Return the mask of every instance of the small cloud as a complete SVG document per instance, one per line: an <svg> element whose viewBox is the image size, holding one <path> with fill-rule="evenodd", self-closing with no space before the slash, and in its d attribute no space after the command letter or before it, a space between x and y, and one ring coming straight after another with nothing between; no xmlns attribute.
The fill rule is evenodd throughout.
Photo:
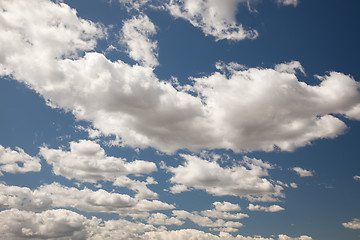
<svg viewBox="0 0 360 240"><path fill-rule="evenodd" d="M272 205L268 207L266 207L258 205L249 204L248 209L251 211L257 211L272 212L276 212L285 210L284 208L278 205Z"/></svg>
<svg viewBox="0 0 360 240"><path fill-rule="evenodd" d="M295 167L291 169L296 172L300 177L306 177L313 176L314 172L312 171L307 170L299 167Z"/></svg>
<svg viewBox="0 0 360 240"><path fill-rule="evenodd" d="M360 176L355 176L353 177L355 181L360 181Z"/></svg>
<svg viewBox="0 0 360 240"><path fill-rule="evenodd" d="M295 7L299 4L299 0L277 0L277 3L284 6L288 6L293 5Z"/></svg>
<svg viewBox="0 0 360 240"><path fill-rule="evenodd" d="M298 188L298 185L295 183L290 183L290 186L293 188Z"/></svg>
<svg viewBox="0 0 360 240"><path fill-rule="evenodd" d="M346 228L357 230L360 229L360 219L354 218L351 222L343 223L341 224Z"/></svg>

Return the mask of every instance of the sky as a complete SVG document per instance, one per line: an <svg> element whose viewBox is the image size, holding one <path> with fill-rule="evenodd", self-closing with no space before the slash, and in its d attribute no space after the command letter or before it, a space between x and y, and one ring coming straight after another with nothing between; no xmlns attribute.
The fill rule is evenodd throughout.
<svg viewBox="0 0 360 240"><path fill-rule="evenodd" d="M360 240L360 165L359 158L360 110L359 72L360 38L360 3L356 1L317 0L86 0L0 0L0 223L0 234L6 239L101 239L181 240L185 239L224 240Z"/></svg>

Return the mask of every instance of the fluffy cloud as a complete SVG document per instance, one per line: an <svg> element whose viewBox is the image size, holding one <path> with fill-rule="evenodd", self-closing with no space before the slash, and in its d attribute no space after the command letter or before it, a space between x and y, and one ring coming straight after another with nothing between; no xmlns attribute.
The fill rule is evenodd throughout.
<svg viewBox="0 0 360 240"><path fill-rule="evenodd" d="M184 155L180 155L186 160L184 164L177 167L169 167L167 168L173 175L170 181L174 183L184 185L188 188L200 189L216 196L232 195L233 196L246 197L253 200L274 200L271 196L282 196L281 191L282 187L278 185L274 185L264 177L268 176L268 170L272 166L267 163L262 162L261 160L244 157L243 165L236 165L229 168L222 168L217 162L205 160L196 156Z"/></svg>
<svg viewBox="0 0 360 240"><path fill-rule="evenodd" d="M281 234L278 236L278 240L311 240L314 238L305 235L299 236L301 237L293 238L283 234Z"/></svg>
<svg viewBox="0 0 360 240"><path fill-rule="evenodd" d="M188 21L194 26L199 28L207 35L213 36L218 40L226 39L239 41L246 38L255 39L258 35L257 30L247 30L240 24L236 24L236 18L237 8L239 4L249 2L246 0L231 0L227 1L215 0L170 0L167 8L172 16L179 18L182 18Z"/></svg>
<svg viewBox="0 0 360 240"><path fill-rule="evenodd" d="M182 221L176 218L172 217L170 218L166 215L162 213L153 213L155 214L151 214L151 215L147 220L148 223L152 225L180 225L184 224L184 221Z"/></svg>
<svg viewBox="0 0 360 240"><path fill-rule="evenodd" d="M277 212L285 210L284 208L278 205L272 205L268 207L266 207L258 205L249 204L248 209L251 211L258 211L273 212Z"/></svg>
<svg viewBox="0 0 360 240"><path fill-rule="evenodd" d="M174 210L173 213L178 219L188 219L192 221L194 223L200 226L205 227L218 227L226 229L227 228L232 229L240 227L244 226L243 225L243 224L239 222L229 221L225 221L222 219L218 219L214 221L212 221L209 217L205 217L200 215L196 212L191 213L183 210Z"/></svg>
<svg viewBox="0 0 360 240"><path fill-rule="evenodd" d="M355 176L353 177L355 181L360 181L360 176Z"/></svg>
<svg viewBox="0 0 360 240"><path fill-rule="evenodd" d="M351 222L343 223L341 224L346 228L353 229L357 230L355 229L360 229L360 219L354 218Z"/></svg>
<svg viewBox="0 0 360 240"><path fill-rule="evenodd" d="M41 169L40 159L36 157L32 157L25 153L24 150L18 147L14 150L13 150L9 148L4 148L4 147L0 145L0 177L2 174L2 172L15 173L35 172L39 172Z"/></svg>
<svg viewBox="0 0 360 240"><path fill-rule="evenodd" d="M51 207L70 207L89 212L98 212L117 213L121 215L126 215L134 217L146 217L150 211L174 209L174 206L168 204L157 200L136 199L124 194L111 193L101 189L96 191L85 189L80 190L76 188L71 188L63 186L57 183L53 183L48 185L44 185L35 190L31 190L25 187L8 186L0 183L1 194L0 195L0 208L14 208L34 211L45 210L49 209Z"/></svg>
<svg viewBox="0 0 360 240"><path fill-rule="evenodd" d="M296 172L300 177L304 177L313 176L313 171L311 171L298 167L294 167L292 170Z"/></svg>
<svg viewBox="0 0 360 240"><path fill-rule="evenodd" d="M293 5L295 7L299 4L299 0L277 0L278 4L285 5L283 6Z"/></svg>
<svg viewBox="0 0 360 240"><path fill-rule="evenodd" d="M155 26L146 15L140 15L129 20L125 21L121 31L122 41L127 47L129 56L136 61L145 66L154 67L158 65L157 56L157 44L155 41L151 41L149 37L152 35L156 34L156 30Z"/></svg>
<svg viewBox="0 0 360 240"><path fill-rule="evenodd" d="M141 239L141 235L145 232L150 231L157 231L156 227L142 223L131 222L123 219L115 220L103 221L97 218L88 219L82 215L65 209L48 210L43 212L37 213L26 211L22 211L15 209L0 211L0 220L2 223L0 227L0 233L3 238L10 239L57 239L61 240L74 239L86 239L93 240L118 239L122 240L135 239Z"/></svg>
<svg viewBox="0 0 360 240"><path fill-rule="evenodd" d="M94 50L97 39L103 35L104 30L98 25L77 17L76 12L63 3L59 4L44 0L24 1L5 1L1 3L2 14L0 24L0 75L9 75L33 89L43 96L51 106L56 106L72 111L77 119L92 122L94 127L106 135L116 134L123 144L135 147L153 147L162 151L169 152L187 148L192 151L203 149L231 149L237 152L259 150L271 151L275 149L290 151L306 145L319 138L334 138L346 131L346 125L335 114L339 114L352 119L360 119L360 95L358 90L359 84L352 77L339 73L331 72L328 76L320 77L320 85L310 85L298 80L292 69L299 68L298 64L290 63L270 69L239 69L233 64L210 75L194 79L194 84L178 90L168 82L160 81L153 72L154 68L138 65L130 65L120 60L113 63L102 54L88 51ZM221 16L228 12L229 5L239 3L235 0L224 3L219 1L193 2L194 6L190 6L193 1L173 2L175 8L186 3L196 14L197 4L205 4L206 9L214 4L224 6L224 10L217 10ZM85 51L83 57L77 54ZM187 93L186 89L191 91L196 94Z"/></svg>
<svg viewBox="0 0 360 240"><path fill-rule="evenodd" d="M44 212L38 213L16 210L18 209L11 209L0 212L0 220L2 223L0 226L0 231L2 238L9 239L57 239L61 240L70 239L85 239L87 235L86 227L88 220L83 216L71 211L62 209L50 210Z"/></svg>
<svg viewBox="0 0 360 240"><path fill-rule="evenodd" d="M62 149L50 149L46 147L42 147L40 150L40 154L49 164L53 166L53 171L56 175L60 175L70 179L76 179L82 181L90 182L94 183L99 180L114 181L118 178L131 174L148 174L157 170L155 163L139 160L128 162L125 159L107 156L103 148L98 144L92 141L86 140L81 140L78 142L70 142L70 152ZM122 182L119 179L118 182Z"/></svg>
<svg viewBox="0 0 360 240"><path fill-rule="evenodd" d="M231 234L223 232L220 233L219 236L197 230L191 229L183 229L181 230L172 231L168 231L146 232L143 236L143 240L163 240L172 239L176 240L180 239L213 240L270 240L275 240L275 238L268 238L257 236L252 237L250 236L246 237L241 235L232 236ZM292 238L286 235L280 234L276 240L312 240L312 238L304 235L298 238Z"/></svg>
<svg viewBox="0 0 360 240"><path fill-rule="evenodd" d="M227 202L214 202L213 204L215 208L213 209L201 211L201 215L212 218L225 219L240 219L244 218L249 217L247 214L241 213L230 213L228 212L238 211L242 210L238 204L234 204Z"/></svg>

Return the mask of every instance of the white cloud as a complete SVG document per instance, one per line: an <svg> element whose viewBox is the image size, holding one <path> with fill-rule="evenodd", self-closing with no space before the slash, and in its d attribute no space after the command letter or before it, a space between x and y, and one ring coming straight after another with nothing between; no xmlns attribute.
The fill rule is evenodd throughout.
<svg viewBox="0 0 360 240"><path fill-rule="evenodd" d="M185 185L179 184L177 184L170 187L170 192L174 194L180 193L182 192L189 191L189 190Z"/></svg>
<svg viewBox="0 0 360 240"><path fill-rule="evenodd" d="M88 51L94 50L97 38L103 36L103 29L94 23L78 18L73 10L63 3L58 5L46 0L20 1L2 1L1 7L3 12L0 23L0 75L9 75L33 89L44 97L52 107L57 106L73 112L77 119L89 121L105 135L116 134L122 144L134 147L152 147L165 152L173 152L179 149L198 151L202 149L231 149L237 152L259 150L270 151L277 149L288 151L310 144L314 140L324 138L334 138L346 131L346 125L335 114L340 114L352 119L360 120L360 95L358 89L359 84L352 78L343 74L332 72L320 79L320 85L308 85L304 82L299 81L290 69L298 66L288 66L279 70L254 68L241 70L229 64L227 72L216 72L207 76L194 79L194 85L183 88L195 92L197 96L176 89L168 82L159 81L152 68L138 65L131 66L121 61L111 62L102 54ZM86 52L83 57L76 57L77 52ZM227 12L228 4L224 4L224 9L223 14ZM217 1L213 1L217 5L224 3Z"/></svg>
<svg viewBox="0 0 360 240"><path fill-rule="evenodd" d="M192 221L194 223L200 226L205 227L223 227L236 228L241 227L244 225L243 224L239 222L229 221L225 221L222 219L218 219L214 221L209 218L210 217L205 217L200 215L196 212L191 213L183 210L173 210L173 215L174 215L179 219L188 219Z"/></svg>
<svg viewBox="0 0 360 240"><path fill-rule="evenodd" d="M265 163L260 160L244 157L243 165L237 165L227 168L222 168L217 162L204 160L196 156L184 155L183 153L182 157L186 160L184 164L177 167L169 167L167 168L173 175L170 181L177 184L181 184L189 188L199 189L204 190L213 195L220 196L229 195L243 197L253 197L253 200L258 199L259 201L263 197L282 196L281 191L282 187L278 185L273 185L270 181L265 178L268 174L267 170L272 167L267 163Z"/></svg>
<svg viewBox="0 0 360 240"><path fill-rule="evenodd" d="M136 180L133 180L127 177L124 176L116 178L116 179L113 184L113 185L122 187L126 187L138 193L134 196L138 199L154 199L158 198L158 194L150 190L147 186L149 184L153 184L157 183L153 181L153 178L149 177L148 178L147 181L144 182Z"/></svg>
<svg viewBox="0 0 360 240"><path fill-rule="evenodd" d="M351 222L343 223L341 224L346 228L353 229L355 230L360 229L360 219L354 218Z"/></svg>
<svg viewBox="0 0 360 240"><path fill-rule="evenodd" d="M14 150L10 148L4 148L4 147L0 145L0 177L2 174L2 172L15 173L35 172L39 172L41 169L40 159L37 157L32 157L25 153L24 150L18 147Z"/></svg>
<svg viewBox="0 0 360 240"><path fill-rule="evenodd" d="M11 209L0 212L0 231L2 238L7 239L57 239L61 240L70 239L85 239L87 235L86 227L88 220L83 216L71 211L62 209L50 210L44 212L38 213L16 210L18 209Z"/></svg>
<svg viewBox="0 0 360 240"><path fill-rule="evenodd" d="M155 214L151 214L151 215L147 220L148 223L152 225L180 225L184 224L184 221L182 221L176 218L172 217L169 218L168 216L162 213L153 213Z"/></svg>
<svg viewBox="0 0 360 240"><path fill-rule="evenodd" d="M201 231L193 229L181 229L183 230L166 231L146 232L143 236L143 240L166 240L170 239L177 240L185 239L208 240L264 240L274 240L276 239L271 237L269 238L258 236L244 236L240 235L232 236L231 234L224 232L220 232L219 236ZM282 234L280 234L277 239L280 240L312 240L312 238L304 235L298 238L292 238Z"/></svg>
<svg viewBox="0 0 360 240"><path fill-rule="evenodd" d="M296 172L300 177L306 177L313 176L313 171L311 171L298 167L294 167L292 170Z"/></svg>
<svg viewBox="0 0 360 240"><path fill-rule="evenodd" d="M133 198L125 194L111 193L101 189L96 191L85 188L81 190L63 186L57 183L52 183L52 184L40 186L38 189L32 190L24 187L8 186L0 183L0 204L1 208L13 208L36 211L49 209L51 207L70 207L89 212L98 212L117 213L121 215L136 217L146 217L150 211L165 210L174 209L174 206L157 200L151 200Z"/></svg>
<svg viewBox="0 0 360 240"><path fill-rule="evenodd" d="M275 65L275 70L279 72L282 72L291 74L295 74L297 70L306 75L305 71L300 62L296 61L291 61L291 62L279 64Z"/></svg>
<svg viewBox="0 0 360 240"><path fill-rule="evenodd" d="M128 11L130 11L134 9L136 10L140 10L141 8L142 7L147 4L150 0L117 0L126 7Z"/></svg>
<svg viewBox="0 0 360 240"><path fill-rule="evenodd" d="M293 188L298 188L298 185L295 183L290 183L290 186Z"/></svg>
<svg viewBox="0 0 360 240"><path fill-rule="evenodd" d="M258 205L249 204L248 209L251 211L256 211L273 212L277 212L285 210L284 208L278 205L272 205L268 207L266 207Z"/></svg>
<svg viewBox="0 0 360 240"><path fill-rule="evenodd" d="M314 238L305 235L299 236L301 237L293 238L283 234L281 234L278 236L278 240L311 240Z"/></svg>
<svg viewBox="0 0 360 240"><path fill-rule="evenodd" d="M155 26L146 15L141 15L125 21L120 34L122 37L121 41L126 45L128 49L128 53L130 57L144 66L153 67L157 66L159 64L157 60L157 42L150 39L150 35L151 36L156 34L156 28Z"/></svg>
<svg viewBox="0 0 360 240"><path fill-rule="evenodd" d="M76 179L82 181L94 183L99 180L114 181L118 178L131 174L148 174L157 170L156 164L154 163L141 160L137 160L130 162L126 161L125 159L107 156L103 148L98 143L87 140L81 140L78 142L70 142L70 152L62 149L51 149L44 147L40 148L40 153L49 164L53 166L53 171L56 175L60 175L70 179Z"/></svg>
<svg viewBox="0 0 360 240"><path fill-rule="evenodd" d="M92 240L110 240L117 239L121 240L136 239L142 239L142 233L150 231L157 231L158 229L154 226L142 223L129 221L122 219L117 220L112 220L106 221L102 224L93 224L88 228L89 236L87 239ZM162 228L158 230L163 230Z"/></svg>
<svg viewBox="0 0 360 240"><path fill-rule="evenodd" d="M171 15L177 18L182 18L190 22L194 26L199 28L203 31L205 35L210 35L214 37L218 40L227 39L236 41L248 38L253 39L258 36L257 30L247 30L240 24L236 23L236 18L237 8L239 4L249 2L246 0L230 0L226 1L218 0L171 0L167 6L167 8Z"/></svg>
<svg viewBox="0 0 360 240"><path fill-rule="evenodd" d="M355 176L353 177L355 181L360 181L360 176Z"/></svg>
<svg viewBox="0 0 360 240"><path fill-rule="evenodd" d="M214 202L213 204L215 208L213 209L201 211L201 215L212 218L223 219L240 219L250 217L246 214L242 213L230 213L228 212L240 211L241 209L239 205L238 204L234 204L227 202Z"/></svg>
<svg viewBox="0 0 360 240"><path fill-rule="evenodd" d="M283 6L293 5L295 7L299 4L299 0L277 0L278 4L285 5Z"/></svg>

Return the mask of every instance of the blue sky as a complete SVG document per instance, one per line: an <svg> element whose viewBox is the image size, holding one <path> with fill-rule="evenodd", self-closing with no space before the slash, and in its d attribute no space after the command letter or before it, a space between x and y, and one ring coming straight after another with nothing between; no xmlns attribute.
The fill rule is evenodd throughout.
<svg viewBox="0 0 360 240"><path fill-rule="evenodd" d="M315 240L360 239L360 165L359 161L360 103L358 57L360 53L359 14L360 4L356 1L254 0L96 0L90 1L0 0L0 189L0 233L8 239L178 239Z"/></svg>

